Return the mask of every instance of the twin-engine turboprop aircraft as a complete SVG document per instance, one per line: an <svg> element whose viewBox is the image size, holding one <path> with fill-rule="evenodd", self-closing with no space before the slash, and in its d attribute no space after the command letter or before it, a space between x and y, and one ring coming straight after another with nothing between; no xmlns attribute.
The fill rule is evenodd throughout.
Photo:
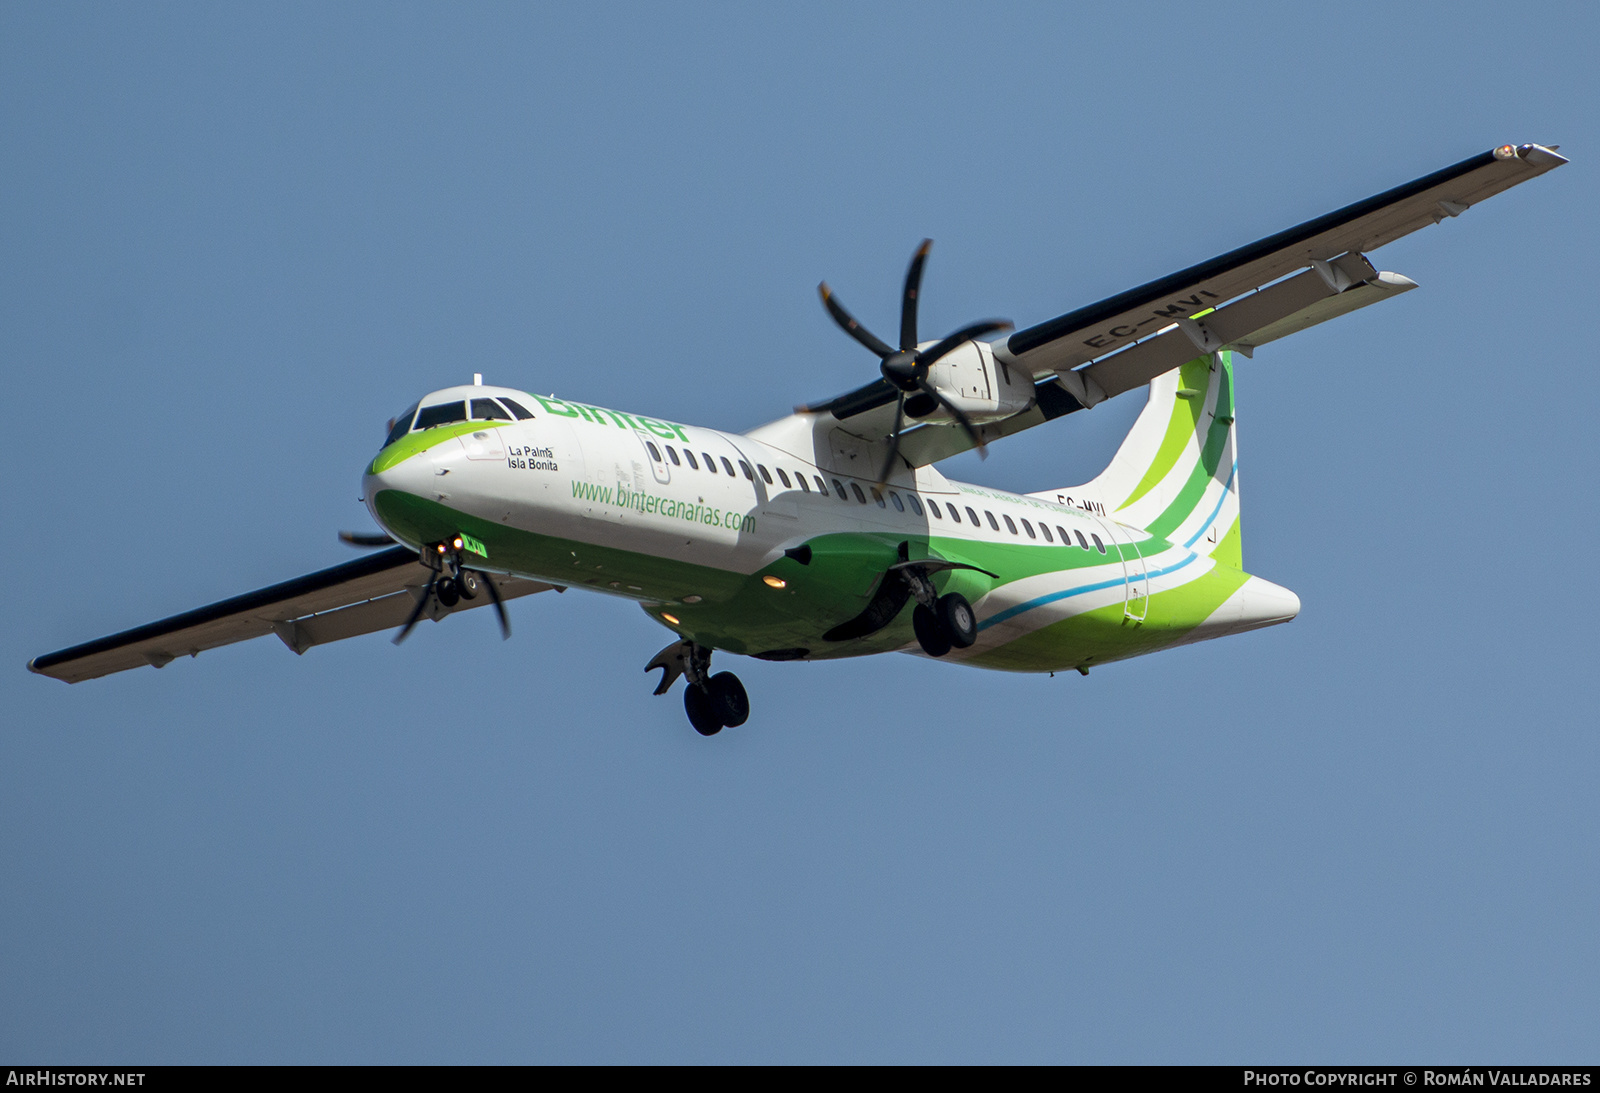
<svg viewBox="0 0 1600 1093"><path fill-rule="evenodd" d="M742 435L480 383L434 391L397 417L363 477L364 502L386 535L342 535L352 544L388 548L323 571L32 660L30 670L72 683L274 632L292 651L390 627L402 641L418 622L492 604L508 637L507 598L577 587L632 599L676 636L647 666L662 669L658 695L682 675L688 719L705 736L745 722L750 703L736 675L710 670L715 649L771 660L817 660L906 650L984 668L1036 672L1077 669L1287 621L1300 610L1294 593L1242 570L1235 432L1235 358L1286 335L1413 289L1414 281L1374 268L1365 253L1565 163L1552 146L1507 145L1161 279L1002 338L1010 323L980 321L933 342L919 339L917 301L928 243L918 249L905 279L898 344L891 346L863 328L822 285L823 304L845 331L880 358L880 379ZM1146 385L1149 401L1104 473L1084 484L1021 495L946 480L934 464Z"/></svg>

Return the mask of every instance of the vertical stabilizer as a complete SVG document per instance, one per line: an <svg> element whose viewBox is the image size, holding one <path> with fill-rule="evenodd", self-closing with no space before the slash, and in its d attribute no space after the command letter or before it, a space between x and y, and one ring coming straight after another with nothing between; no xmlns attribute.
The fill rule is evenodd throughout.
<svg viewBox="0 0 1600 1093"><path fill-rule="evenodd" d="M1234 568L1243 568L1240 540L1233 364L1231 350L1195 359L1151 381L1147 404L1106 469L1097 478L1081 486L1043 492L1036 496L1103 510L1105 515L1179 544Z"/></svg>

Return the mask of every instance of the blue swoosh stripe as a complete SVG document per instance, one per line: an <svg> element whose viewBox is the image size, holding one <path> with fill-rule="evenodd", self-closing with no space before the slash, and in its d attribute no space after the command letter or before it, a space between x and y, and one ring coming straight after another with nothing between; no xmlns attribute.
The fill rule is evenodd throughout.
<svg viewBox="0 0 1600 1093"><path fill-rule="evenodd" d="M1182 546L1189 549L1214 522L1232 487L1237 472L1237 463L1236 459L1230 470L1230 475L1217 504L1209 518L1201 525L1199 530Z"/></svg>
<svg viewBox="0 0 1600 1093"><path fill-rule="evenodd" d="M1118 578L1044 595L999 612L980 623L978 627L980 631L1034 609L1064 599L1125 584L1125 578ZM1200 557L1190 552L1185 558L1165 568L1146 572L1147 581L1172 573L1187 566Z"/></svg>

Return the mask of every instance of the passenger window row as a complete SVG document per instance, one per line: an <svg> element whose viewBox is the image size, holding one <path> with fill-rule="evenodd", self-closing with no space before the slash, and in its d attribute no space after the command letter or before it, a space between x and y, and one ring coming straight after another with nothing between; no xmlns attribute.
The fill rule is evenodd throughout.
<svg viewBox="0 0 1600 1093"><path fill-rule="evenodd" d="M764 483L789 489L798 488L807 495L813 491L805 473L797 470L792 476L782 467L771 469L757 462L756 469ZM897 512L906 513L908 503L911 512L920 517L924 515L923 502L915 493L906 493L904 500L896 490L889 490L887 496L877 487L870 487L871 501L885 510L892 503ZM868 497L859 484L850 482L848 489L840 479L832 478L832 488L839 500L848 502L853 497L860 504L868 504ZM942 512L938 502L930 498L925 501L927 512L937 519L948 519L957 524L962 523L961 509L947 501ZM1084 550L1091 550L1090 543L1081 530L1072 534L1058 524L1054 529L1062 546L1073 547L1074 542ZM1042 536L1045 542L1055 543L1051 528L1040 521L1037 531L1028 519L1020 518L1022 529L1030 540ZM829 493L828 485L820 475L813 475L816 492L825 498ZM975 527L984 526L975 509L965 506L966 520ZM1020 535L1017 524L1009 514L1000 517L1011 535ZM992 511L985 510L984 514L991 529L998 532L1001 524ZM678 466L684 465L672 445L663 445L671 462ZM693 453L685 448L683 457L691 469L700 469ZM1094 546L1102 555L1108 552L1098 534L1090 534ZM663 459L654 443L647 440L646 444L653 459L659 462ZM716 465L709 453L701 452L707 469L716 474ZM746 478L755 481L750 465L741 459L739 466ZM721 461L727 475L734 476L732 464L724 457Z"/></svg>

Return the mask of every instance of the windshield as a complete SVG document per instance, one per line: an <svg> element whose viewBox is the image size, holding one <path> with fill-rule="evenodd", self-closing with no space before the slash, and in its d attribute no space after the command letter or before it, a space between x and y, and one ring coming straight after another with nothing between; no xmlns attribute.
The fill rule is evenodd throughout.
<svg viewBox="0 0 1600 1093"><path fill-rule="evenodd" d="M415 426L417 431L466 420L466 406L464 401L456 401L450 403L440 404L423 408L417 415Z"/></svg>
<svg viewBox="0 0 1600 1093"><path fill-rule="evenodd" d="M413 404L407 410L392 420L385 445L392 444L402 437L409 431L411 423L419 404Z"/></svg>

